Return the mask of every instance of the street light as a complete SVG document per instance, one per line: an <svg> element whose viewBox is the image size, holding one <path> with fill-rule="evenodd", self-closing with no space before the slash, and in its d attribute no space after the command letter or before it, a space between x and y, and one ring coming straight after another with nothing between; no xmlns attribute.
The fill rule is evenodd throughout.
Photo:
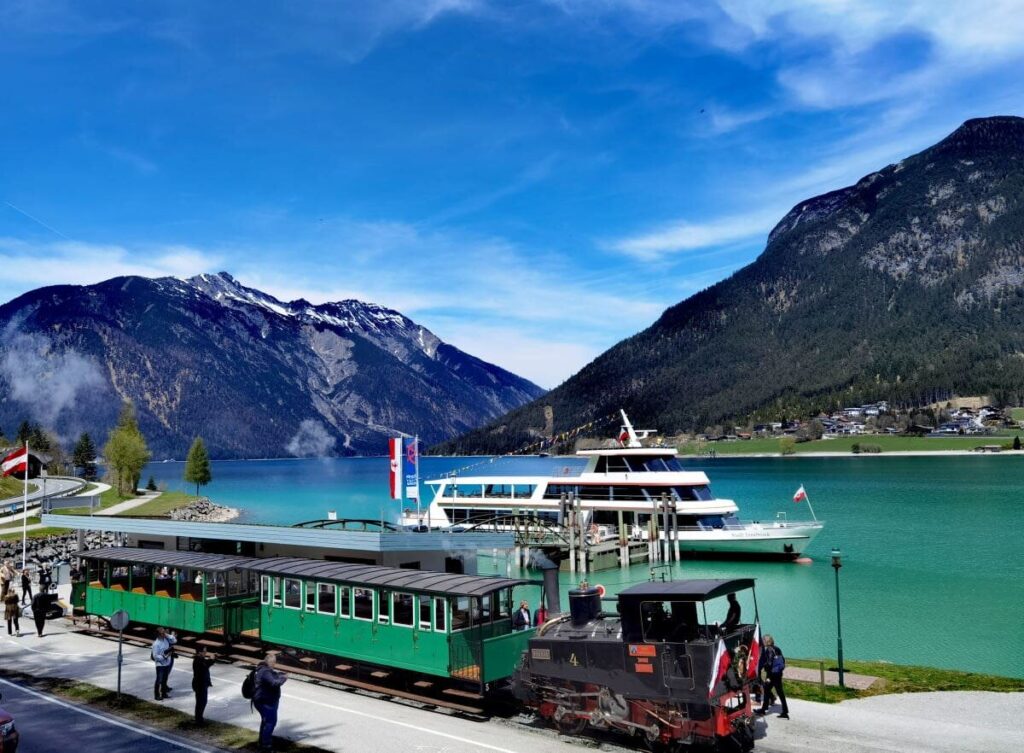
<svg viewBox="0 0 1024 753"><path fill-rule="evenodd" d="M840 607L839 571L842 566L841 553L838 548L833 548L831 552L831 563L835 573L836 599L837 623L838 655L838 678L840 687L845 687L844 678L843 649L841 626Z"/></svg>

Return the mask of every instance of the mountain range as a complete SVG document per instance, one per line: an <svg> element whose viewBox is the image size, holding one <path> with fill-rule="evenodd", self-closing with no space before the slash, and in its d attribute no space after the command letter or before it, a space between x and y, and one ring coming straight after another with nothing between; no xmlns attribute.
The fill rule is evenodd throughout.
<svg viewBox="0 0 1024 753"><path fill-rule="evenodd" d="M315 305L303 300L285 302L239 283L225 272L188 279L121 277L90 286L60 285L33 290L0 307L0 427L10 436L22 419L36 421L69 441L85 430L102 444L123 400L134 402L140 426L156 458L183 458L194 436L202 436L214 458L384 454L387 436L402 432L419 435L425 443L436 443L465 432L543 394L541 387L453 347L397 311L353 300Z"/></svg>
<svg viewBox="0 0 1024 753"><path fill-rule="evenodd" d="M497 452L514 450L546 434L563 432L625 407L636 425L656 427L665 433L696 430L737 421L805 416L818 410L883 398L897 404L920 405L943 395L986 394L1003 403L1024 403L1024 118L1002 116L970 120L933 147L861 178L857 184L800 202L772 229L762 255L732 276L667 309L649 328L615 345L549 394L459 439L439 446L445 452Z"/></svg>

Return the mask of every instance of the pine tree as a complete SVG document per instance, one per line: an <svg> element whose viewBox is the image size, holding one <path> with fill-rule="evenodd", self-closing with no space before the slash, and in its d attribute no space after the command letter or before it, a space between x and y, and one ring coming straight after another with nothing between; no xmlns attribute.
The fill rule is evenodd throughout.
<svg viewBox="0 0 1024 753"><path fill-rule="evenodd" d="M32 427L28 420L23 420L19 425L19 426L16 438L18 446L23 446L30 437L32 431Z"/></svg>
<svg viewBox="0 0 1024 753"><path fill-rule="evenodd" d="M200 487L212 481L212 472L209 457L202 438L196 437L188 453L184 473L184 481L196 484L196 495L199 495Z"/></svg>
<svg viewBox="0 0 1024 753"><path fill-rule="evenodd" d="M31 428L28 439L30 446L33 451L38 451L44 453L48 453L52 448L51 440L49 436L40 425L34 424Z"/></svg>
<svg viewBox="0 0 1024 753"><path fill-rule="evenodd" d="M159 491L154 477L150 476L145 488L148 491Z"/></svg>
<svg viewBox="0 0 1024 753"><path fill-rule="evenodd" d="M1016 435L1013 441L1013 445L1012 446L1014 450L1021 450L1021 441L1019 435Z"/></svg>
<svg viewBox="0 0 1024 753"><path fill-rule="evenodd" d="M96 449L88 433L82 433L74 449L72 462L76 470L80 468L83 478L90 480L96 479Z"/></svg>

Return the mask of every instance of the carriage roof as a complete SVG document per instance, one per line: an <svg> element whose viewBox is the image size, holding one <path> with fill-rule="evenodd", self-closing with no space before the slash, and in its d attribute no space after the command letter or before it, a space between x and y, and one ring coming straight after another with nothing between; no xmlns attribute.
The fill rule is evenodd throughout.
<svg viewBox="0 0 1024 753"><path fill-rule="evenodd" d="M431 571L345 563L292 557L255 558L232 555L125 547L109 547L79 552L76 556L86 559L160 565L179 568L189 568L215 572L235 570L247 570L263 574L291 576L310 580L333 581L399 590L478 597L519 585L540 585L539 581L488 576L454 574Z"/></svg>
<svg viewBox="0 0 1024 753"><path fill-rule="evenodd" d="M753 588L755 584L755 579L745 578L743 579L698 579L663 582L647 582L638 584L619 592L619 597L635 597L658 598L667 600L706 601L740 591Z"/></svg>

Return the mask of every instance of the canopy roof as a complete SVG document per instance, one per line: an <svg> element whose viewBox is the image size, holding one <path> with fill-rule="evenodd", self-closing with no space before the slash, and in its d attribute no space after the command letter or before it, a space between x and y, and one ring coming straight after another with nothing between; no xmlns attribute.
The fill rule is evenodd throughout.
<svg viewBox="0 0 1024 753"><path fill-rule="evenodd" d="M669 600L705 601L754 587L755 579L701 579L664 582L647 582L638 584L619 592L619 597L638 597L657 598Z"/></svg>
<svg viewBox="0 0 1024 753"><path fill-rule="evenodd" d="M213 572L241 569L266 574L292 576L309 580L332 581L392 589L461 596L483 596L499 590L519 585L540 585L540 581L484 576L443 573L434 571L384 567L291 557L254 558L241 556L170 550L146 549L127 547L109 547L100 549L81 551L75 555L87 559L161 565L179 568L190 568Z"/></svg>

